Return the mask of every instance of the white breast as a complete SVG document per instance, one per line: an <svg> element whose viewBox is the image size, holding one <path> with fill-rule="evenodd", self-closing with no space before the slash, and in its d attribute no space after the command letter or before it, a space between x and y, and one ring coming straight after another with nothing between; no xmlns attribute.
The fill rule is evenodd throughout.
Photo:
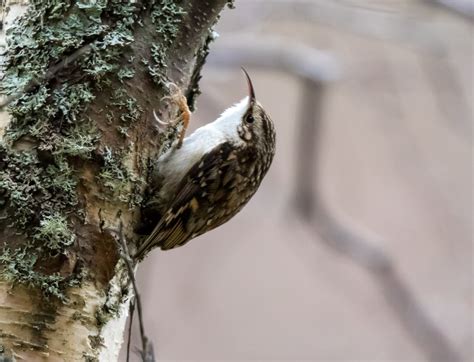
<svg viewBox="0 0 474 362"><path fill-rule="evenodd" d="M158 171L165 181L161 193L165 195L174 192L173 189L181 180L193 165L201 159L203 155L209 152L218 145L229 140L236 142L242 142L236 131L248 106L248 98L246 97L232 107L223 112L221 116L216 120L199 128L189 136L184 139L181 149L172 148L160 157L158 161Z"/></svg>

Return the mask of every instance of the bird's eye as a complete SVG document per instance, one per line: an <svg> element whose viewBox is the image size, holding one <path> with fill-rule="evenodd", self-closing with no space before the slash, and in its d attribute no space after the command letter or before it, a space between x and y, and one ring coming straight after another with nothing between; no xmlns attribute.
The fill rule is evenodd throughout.
<svg viewBox="0 0 474 362"><path fill-rule="evenodd" d="M248 114L250 115L247 115L246 119L245 119L247 123L254 123L254 118L252 114Z"/></svg>

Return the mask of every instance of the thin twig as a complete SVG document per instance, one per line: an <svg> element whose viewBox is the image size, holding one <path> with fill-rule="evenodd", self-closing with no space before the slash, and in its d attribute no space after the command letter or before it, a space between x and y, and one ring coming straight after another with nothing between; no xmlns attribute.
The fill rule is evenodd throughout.
<svg viewBox="0 0 474 362"><path fill-rule="evenodd" d="M130 360L130 356L131 338L133 322L133 318L135 309L135 301L133 298L130 302L129 309L129 315L130 317L129 322L128 335L127 344L126 357L126 361L129 362Z"/></svg>
<svg viewBox="0 0 474 362"><path fill-rule="evenodd" d="M133 262L130 256L127 244L123 235L123 223L120 219L119 228L119 240L118 245L121 250L121 257L125 264L127 268L128 274L134 290L135 298L135 303L137 310L139 325L140 334L142 345L142 349L140 353L144 362L148 362L155 361L152 344L145 335L142 309L141 300L136 281L133 268Z"/></svg>

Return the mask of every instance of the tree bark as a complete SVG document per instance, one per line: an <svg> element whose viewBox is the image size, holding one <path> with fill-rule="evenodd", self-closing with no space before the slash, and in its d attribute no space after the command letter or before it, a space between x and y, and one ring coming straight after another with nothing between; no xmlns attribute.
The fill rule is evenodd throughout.
<svg viewBox="0 0 474 362"><path fill-rule="evenodd" d="M140 222L140 210L147 193L154 160L177 138L179 126L159 133L153 118L154 109L163 121L179 118L177 106L168 97L176 84L192 106L199 92L198 83L209 45L213 38L212 28L228 0L188 1L171 0L137 1L104 0L95 2L34 2L10 25L0 87L9 102L8 116L0 115L0 360L64 360L109 361L116 360L119 352L131 294L127 272L117 248L116 237L123 236L132 250L140 235L135 231ZM117 235L122 222L124 235Z"/></svg>

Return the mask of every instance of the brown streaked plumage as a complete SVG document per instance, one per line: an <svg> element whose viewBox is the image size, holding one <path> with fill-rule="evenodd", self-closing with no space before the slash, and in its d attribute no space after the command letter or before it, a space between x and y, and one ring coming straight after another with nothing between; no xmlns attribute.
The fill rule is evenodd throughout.
<svg viewBox="0 0 474 362"><path fill-rule="evenodd" d="M159 205L160 217L149 236L140 244L134 258L140 260L155 247L166 250L183 245L190 240L225 223L241 210L257 190L271 164L275 150L275 131L271 120L261 105L257 102L250 78L244 69L249 87L249 96L233 107L224 112L216 121L200 128L184 139L181 149L174 148L160 158L157 167L163 181L160 191L154 196L149 204Z"/></svg>

